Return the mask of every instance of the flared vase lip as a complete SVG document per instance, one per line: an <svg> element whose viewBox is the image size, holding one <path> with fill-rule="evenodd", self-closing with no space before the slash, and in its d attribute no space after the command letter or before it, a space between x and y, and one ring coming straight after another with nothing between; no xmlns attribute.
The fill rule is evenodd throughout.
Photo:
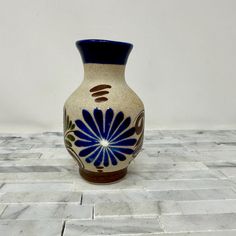
<svg viewBox="0 0 236 236"><path fill-rule="evenodd" d="M133 47L134 46L130 43L118 41L109 40L101 39L82 39L84 40L80 40L76 41L76 46L78 49L81 55L84 64L85 63L89 63L110 64L125 65L127 62L128 57Z"/></svg>
<svg viewBox="0 0 236 236"><path fill-rule="evenodd" d="M108 44L119 45L123 45L127 47L130 47L131 50L133 48L133 44L128 42L118 41L113 40L101 39L83 39L81 40L77 40L76 42L76 46L78 46L83 44L92 43L90 44L95 43L101 43Z"/></svg>

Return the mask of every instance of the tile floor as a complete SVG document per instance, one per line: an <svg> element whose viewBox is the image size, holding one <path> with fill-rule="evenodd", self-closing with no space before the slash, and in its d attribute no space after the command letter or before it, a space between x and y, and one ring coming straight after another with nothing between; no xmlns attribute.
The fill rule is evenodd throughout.
<svg viewBox="0 0 236 236"><path fill-rule="evenodd" d="M129 173L122 181L107 185L97 185L88 183L79 176L77 166L64 148L62 133L54 132L31 134L0 134L0 235L7 236L44 236L121 235L127 235L200 236L236 236L236 131L231 131L147 131L142 152L129 167Z"/></svg>

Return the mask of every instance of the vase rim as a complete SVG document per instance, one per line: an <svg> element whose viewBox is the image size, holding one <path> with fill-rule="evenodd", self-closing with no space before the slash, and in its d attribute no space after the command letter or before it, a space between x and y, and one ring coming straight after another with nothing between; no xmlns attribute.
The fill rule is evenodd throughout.
<svg viewBox="0 0 236 236"><path fill-rule="evenodd" d="M103 39L84 39L76 41L76 45L80 45L84 43L102 43L113 44L126 45L132 47L133 47L133 44L128 42L120 41L111 40Z"/></svg>
<svg viewBox="0 0 236 236"><path fill-rule="evenodd" d="M80 40L76 41L76 46L78 49L81 55L84 64L85 63L91 63L108 64L112 64L125 65L127 61L129 55L133 47L131 43L101 39L82 39L84 40Z"/></svg>

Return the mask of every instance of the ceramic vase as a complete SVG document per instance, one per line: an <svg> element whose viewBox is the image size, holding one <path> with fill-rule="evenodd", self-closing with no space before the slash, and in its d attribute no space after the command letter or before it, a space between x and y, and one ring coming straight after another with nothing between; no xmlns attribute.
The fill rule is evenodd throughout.
<svg viewBox="0 0 236 236"><path fill-rule="evenodd" d="M103 183L112 182L122 178L126 175L128 165L137 155L140 151L143 143L144 127L144 106L141 100L127 84L125 80L125 68L128 57L132 49L133 45L129 43L116 41L93 39L76 41L76 45L81 55L84 66L84 78L81 84L66 101L64 107L64 139L66 148L71 155L78 164L80 173L83 178L91 182Z"/></svg>

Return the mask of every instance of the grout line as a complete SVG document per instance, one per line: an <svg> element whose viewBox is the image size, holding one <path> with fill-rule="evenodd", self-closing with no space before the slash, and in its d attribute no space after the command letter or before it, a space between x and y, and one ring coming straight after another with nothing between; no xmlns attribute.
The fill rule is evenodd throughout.
<svg viewBox="0 0 236 236"><path fill-rule="evenodd" d="M95 205L93 205L92 210L92 220L96 219L95 218Z"/></svg>
<svg viewBox="0 0 236 236"><path fill-rule="evenodd" d="M82 205L83 199L83 193L81 193L80 205Z"/></svg>
<svg viewBox="0 0 236 236"><path fill-rule="evenodd" d="M61 236L65 235L64 234L65 227L66 223L65 219L63 222L61 233Z"/></svg>

